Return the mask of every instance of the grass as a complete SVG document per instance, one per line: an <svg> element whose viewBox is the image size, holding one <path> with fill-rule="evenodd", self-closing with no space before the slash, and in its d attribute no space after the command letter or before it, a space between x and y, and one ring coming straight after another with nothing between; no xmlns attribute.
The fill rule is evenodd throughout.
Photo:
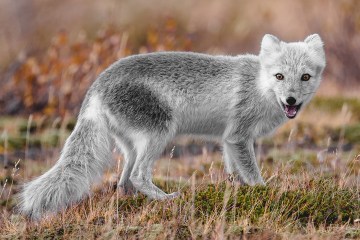
<svg viewBox="0 0 360 240"><path fill-rule="evenodd" d="M302 189L285 189L278 183L284 179L280 176L275 182L266 187L252 187L232 186L228 183L220 182L214 184L196 183L195 192L191 188L191 184L182 186L182 196L169 202L149 201L143 196L117 198L117 194L109 188L105 191L98 190L91 198L70 209L66 212L55 217L44 221L38 225L27 223L22 217L14 215L6 222L7 233L2 236L9 238L15 238L26 235L30 238L76 238L80 235L87 239L97 237L110 238L116 236L134 238L151 235L155 238L168 238L172 236L178 239L201 238L212 238L218 234L230 237L245 235L260 235L266 232L274 236L281 237L280 233L289 231L296 232L307 231L308 224L315 227L330 228L336 226L351 226L359 215L360 198L358 188L340 188L334 179L324 178L307 181ZM178 183L172 182L168 189L172 191L178 189ZM164 188L166 184L163 180L155 182ZM356 234L356 231L351 232L349 227L346 233Z"/></svg>
<svg viewBox="0 0 360 240"><path fill-rule="evenodd" d="M92 239L114 239L118 238L139 239L180 239L225 238L270 239L307 238L324 239L359 238L360 201L359 180L359 159L354 151L344 152L337 155L338 159L335 168L333 163L335 155L329 154L321 162L318 156L319 149L296 148L297 138L284 140L285 128L273 137L262 140L263 150L258 153L261 164L263 175L268 182L266 187L240 186L227 181L220 153L203 151L200 155L176 158L169 158L167 154L157 162L154 169L155 183L167 192L180 191L181 197L167 201L151 201L141 194L134 197L121 196L114 188L119 171L108 171L105 175L103 182L94 188L94 193L76 205L57 215L37 223L30 222L15 212L16 195L22 183L48 169L56 160L59 154L59 148L55 148L55 153L51 156L40 155L42 159L49 159L44 162L39 159L29 159L16 162L9 153L9 167L0 171L2 190L0 205L1 213L0 222L2 226L0 236L5 239L17 239L25 237L29 239L75 239L79 238ZM49 133L47 127L38 128L38 120L35 116L28 139ZM3 129L13 129L8 133L22 135L25 131L20 121L12 121L19 126L12 126L8 120ZM43 154L47 148L54 149L51 145L41 143ZM121 169L122 159L121 155L115 154ZM268 146L270 142L283 142L283 145ZM37 145L28 145L29 149L37 148ZM54 127L55 131L61 131L61 127Z"/></svg>
<svg viewBox="0 0 360 240"><path fill-rule="evenodd" d="M308 122L308 115L320 112L323 119L329 114L338 115L344 114L344 104L352 113L358 108L357 99L317 97L296 121L291 121L283 127L273 136L258 141L256 151L264 177L268 182L266 187L241 186L228 182L218 147L205 148L205 142L182 140L175 143L156 164L154 169L155 183L167 192L180 191L182 197L169 201L151 201L141 194L134 197L121 196L114 188L119 175L122 163L122 156L114 153L120 168L106 173L102 183L94 188L94 194L78 204L55 216L34 224L16 213L16 195L24 182L46 171L57 160L64 141L74 126L75 120L71 118L60 119L34 115L29 118L7 117L0 119L0 154L8 162L0 170L1 195L0 197L1 223L0 236L5 239L16 239L25 237L31 239L55 239L98 238L107 239L124 238L173 239L228 238L271 239L306 238L325 239L360 238L360 195L359 186L360 160L358 143L360 139L358 117L354 114L348 120L330 124L322 119L312 123ZM331 107L327 107L326 102L334 103Z"/></svg>
<svg viewBox="0 0 360 240"><path fill-rule="evenodd" d="M28 223L22 216L3 214L4 227L2 231L5 238L17 238L24 236L33 239L56 238L76 238L83 237L87 239L100 237L109 239L117 237L136 238L148 237L154 239L163 239L173 237L177 239L202 238L216 238L220 236L224 236L232 238L242 236L260 236L264 233L274 237L270 239L280 238L287 233L302 234L308 231L309 225L318 228L326 228L331 234L331 229L335 229L336 233L357 235L356 231L351 231L355 221L359 218L360 210L359 189L340 187L337 181L331 178L320 178L302 182L295 189L286 189L281 182L288 176L282 176L266 187L233 186L227 182L219 182L215 184L209 184L202 181L196 182L193 190L191 184L182 185L182 197L169 201L150 201L141 194L135 197L124 197L118 198L117 193L111 190L111 185L106 184L107 190L97 190L94 195L78 205L51 219L44 220L38 224ZM170 191L177 190L179 186L178 182L173 182L169 185L162 180L157 180L156 184Z"/></svg>
<svg viewBox="0 0 360 240"><path fill-rule="evenodd" d="M241 237L249 239L300 239L304 238L325 239L360 238L360 193L359 188L360 158L358 144L358 126L357 119L349 121L347 125L329 126L321 125L322 120L313 125L306 123L307 115L291 122L277 132L273 137L265 138L258 142L256 149L263 175L267 182L265 187L240 186L227 180L220 152L214 148L215 152L204 150L204 142L180 140L157 162L154 169L155 183L167 192L180 191L181 197L170 201L151 201L141 194L133 197L122 196L113 188L118 178L123 160L121 155L115 153L114 158L118 160L119 168L106 173L102 183L94 187L94 193L76 205L57 215L37 223L30 222L16 212L16 195L24 182L33 177L38 176L52 166L57 159L64 140L74 126L74 120L47 119L35 115L31 120L19 118L4 118L0 120L0 130L7 133L6 148L4 134L0 143L0 153L8 158L8 164L0 170L0 182L2 187L0 199L1 222L0 237L6 239L17 239L25 237L31 239L52 239L99 238L104 239L127 238L165 239L237 238ZM337 98L338 107L327 108L318 103L323 101L321 97L308 107L336 114L341 113L344 103L349 100ZM174 152L187 152L180 149L190 145L199 155L182 155L172 158ZM338 149L340 143L354 145L348 149ZM353 108L357 104L354 99L348 108ZM329 142L324 142L322 138L334 138Z"/></svg>
<svg viewBox="0 0 360 240"><path fill-rule="evenodd" d="M357 120L360 120L360 112L358 111L360 108L360 99L352 97L350 98L345 98L340 96L336 96L334 97L318 97L314 98L311 104L315 109L325 110L329 112L340 112L344 106L348 107L354 116Z"/></svg>

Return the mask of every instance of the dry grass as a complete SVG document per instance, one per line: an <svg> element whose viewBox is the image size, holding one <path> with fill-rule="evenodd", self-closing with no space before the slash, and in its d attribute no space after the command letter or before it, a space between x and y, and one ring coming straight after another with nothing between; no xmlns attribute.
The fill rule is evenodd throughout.
<svg viewBox="0 0 360 240"><path fill-rule="evenodd" d="M164 202L148 201L143 196L131 197L119 197L117 193L112 190L112 184L106 184L92 196L80 204L53 218L44 220L37 224L27 222L23 217L5 212L3 216L1 235L6 238L16 238L26 236L30 238L76 238L83 237L87 239L98 238L157 238L214 238L247 236L257 238L266 236L271 239L278 239L288 236L307 237L311 235L321 238L325 236L342 238L348 234L359 236L354 223L359 215L359 207L358 190L342 186L342 182L333 179L319 178L315 179L306 174L298 181L288 174L284 173L277 177L265 188L234 187L222 182L209 183L210 177L205 175L201 180L194 178L189 179L189 184L172 183L166 190L182 189L182 196L178 199ZM158 185L167 186L162 180L157 180Z"/></svg>
<svg viewBox="0 0 360 240"><path fill-rule="evenodd" d="M16 154L9 154L9 167L0 171L2 188L1 197L1 224L0 235L6 239L29 238L63 238L110 239L123 238L136 239L140 238L159 239L237 238L241 236L248 239L301 239L305 238L322 239L341 239L345 237L360 238L359 226L360 210L360 193L359 189L360 159L357 155L360 151L353 147L350 151L324 152L328 146L319 139L309 145L304 144L302 138L307 135L300 126L305 123L300 119L279 130L273 138L266 138L258 143L257 153L262 169L263 175L268 182L266 187L250 187L233 185L227 179L219 151L212 152L201 142L181 141L173 143L164 157L157 161L154 169L155 183L168 192L180 190L182 194L180 198L169 201L150 201L140 194L135 197L121 196L114 188L122 166L122 156L114 153L114 167L105 174L103 182L94 187L94 194L88 197L82 202L55 216L37 223L32 223L16 213L13 208L16 203L15 195L19 190L22 183L46 170L57 160L59 149L44 145L37 160L33 160L30 153L26 159L21 156L21 162L15 161ZM190 144L199 148L200 155L184 155L179 158L171 157L178 149L185 148ZM28 137L30 140L42 132L46 132L46 129L29 131ZM37 146L30 146L27 151L31 153ZM8 121L4 121L7 127L13 125ZM12 128L24 129L21 124ZM316 137L318 132L313 132L310 137ZM288 129L298 129L289 133ZM39 122L35 117L33 123ZM17 151L14 147L10 152ZM18 155L26 154L19 151ZM30 128L32 124L25 124ZM62 128L55 128L60 132ZM63 144L58 142L56 146Z"/></svg>

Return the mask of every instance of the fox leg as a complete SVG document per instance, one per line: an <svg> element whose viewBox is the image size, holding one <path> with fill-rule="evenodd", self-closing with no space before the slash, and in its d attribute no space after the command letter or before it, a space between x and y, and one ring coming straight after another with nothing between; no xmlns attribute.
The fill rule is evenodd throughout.
<svg viewBox="0 0 360 240"><path fill-rule="evenodd" d="M149 198L162 200L165 199L173 198L179 195L177 192L169 194L166 193L152 183L152 173L153 165L154 161L158 158L163 151L166 146L167 141L163 141L167 137L163 135L154 137L148 136L145 133L134 142L137 153L137 156L135 164L130 176L130 180L136 189L149 197Z"/></svg>
<svg viewBox="0 0 360 240"><path fill-rule="evenodd" d="M239 174L238 174L236 169L235 161L233 161L233 157L231 155L231 146L230 146L224 142L223 145L223 158L225 166L225 169L228 174L228 180L231 182L235 181L240 183L241 185L245 184L243 180Z"/></svg>
<svg viewBox="0 0 360 240"><path fill-rule="evenodd" d="M118 187L124 195L130 195L134 194L136 190L133 185L129 178L132 170L135 163L136 157L136 151L131 140L126 137L123 135L119 136L116 136L115 139L116 146L120 149L123 155L124 159L124 164L122 172L120 179L118 183Z"/></svg>
<svg viewBox="0 0 360 240"><path fill-rule="evenodd" d="M234 175L238 181L243 182L250 185L255 185L257 184L264 185L264 182L261 176L261 174L256 162L253 141L239 141L235 142L224 140L224 159L228 173Z"/></svg>

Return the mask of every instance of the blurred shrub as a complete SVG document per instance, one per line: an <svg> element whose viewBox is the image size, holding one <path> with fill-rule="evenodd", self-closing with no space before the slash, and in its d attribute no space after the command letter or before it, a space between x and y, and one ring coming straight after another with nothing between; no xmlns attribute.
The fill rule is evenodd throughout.
<svg viewBox="0 0 360 240"><path fill-rule="evenodd" d="M327 59L327 67L325 71L326 80L334 80L342 87L352 87L359 84L360 65L360 2L355 0L346 0L332 1L320 0L288 1L284 0L268 1L255 0L251 1L212 1L200 0L196 2L185 0L180 3L174 0L164 1L125 0L121 1L109 0L88 3L83 0L47 1L33 0L21 0L17 1L5 0L0 3L0 46L0 67L7 65L5 72L0 69L0 114L24 114L37 112L52 116L68 112L72 115L77 112L87 88L100 72L117 59L132 54L165 50L193 50L203 52L240 54L248 51L254 53L258 52L262 35L271 33L286 41L300 40L313 33L320 33L325 43ZM19 60L10 62L3 60L20 53ZM63 27L69 32L61 31L49 42L49 37Z"/></svg>
<svg viewBox="0 0 360 240"><path fill-rule="evenodd" d="M50 116L59 115L64 116L67 112L72 115L78 111L83 98L90 84L94 81L98 74L116 60L134 53L165 50L191 50L191 40L185 35L180 35L177 29L177 22L173 19L169 18L161 25L148 29L144 34L142 42L136 42L128 45L128 36L127 32L118 32L111 28L100 30L95 39L91 41L85 38L81 38L74 42L70 42L66 31L59 32L53 39L51 44L45 52L36 56L31 56L24 59L15 72L10 81L5 82L4 91L0 91L0 114L36 113L36 112Z"/></svg>
<svg viewBox="0 0 360 240"><path fill-rule="evenodd" d="M316 97L311 101L311 105L316 109L320 109L333 113L339 113L345 105L346 106L347 106L351 112L352 115L356 121L360 121L360 99L356 98L349 98L338 96L336 97Z"/></svg>

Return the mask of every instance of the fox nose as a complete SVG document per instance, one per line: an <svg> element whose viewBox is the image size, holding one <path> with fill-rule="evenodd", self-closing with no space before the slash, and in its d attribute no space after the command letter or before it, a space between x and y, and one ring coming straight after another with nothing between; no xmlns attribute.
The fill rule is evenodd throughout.
<svg viewBox="0 0 360 240"><path fill-rule="evenodd" d="M296 99L293 97L288 97L286 100L286 102L290 105L294 105L296 103Z"/></svg>

